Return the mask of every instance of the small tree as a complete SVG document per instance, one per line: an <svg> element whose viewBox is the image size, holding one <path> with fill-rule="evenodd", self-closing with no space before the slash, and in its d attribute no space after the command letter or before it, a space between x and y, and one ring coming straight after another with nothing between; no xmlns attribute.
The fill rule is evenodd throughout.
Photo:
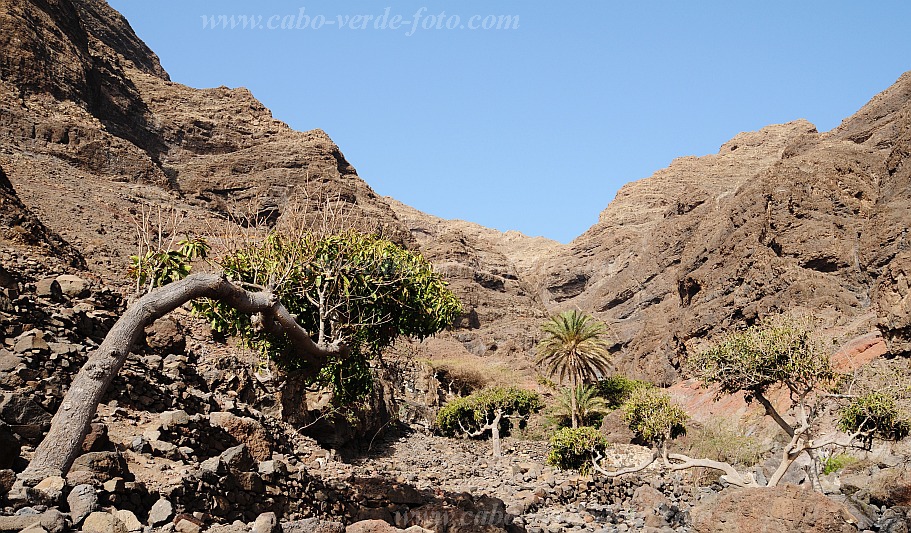
<svg viewBox="0 0 911 533"><path fill-rule="evenodd" d="M715 469L724 472L723 478L732 484L739 486L757 486L751 474L742 475L732 466L726 463L707 459L695 459L679 453L670 453L668 446L670 441L686 433L687 414L670 400L670 396L664 390L647 387L642 387L633 391L627 401L622 407L625 419L638 439L652 448L652 456L642 464L623 468L615 471L608 471L599 463L603 456L596 450L592 450L592 468L607 477L615 477L641 471L661 459L663 466L672 471L701 467Z"/></svg>
<svg viewBox="0 0 911 533"><path fill-rule="evenodd" d="M818 474L819 462L817 450L828 446L847 447L868 446L872 438L901 439L908 434L909 424L894 402L885 395L836 395L831 393L845 380L832 369L828 354L810 332L808 321L782 317L763 319L759 324L730 335L719 343L689 359L689 367L704 384L718 386L718 396L743 392L748 401L757 401L790 439L784 448L780 464L768 481L769 486L777 485L790 466L804 452L812 458L810 477L815 488L819 488ZM839 413L838 427L848 435L838 438L818 439L820 418L829 403L838 400L847 403ZM772 388L782 388L788 392L789 406L781 413L766 396Z"/></svg>
<svg viewBox="0 0 911 533"><path fill-rule="evenodd" d="M561 385L567 379L571 389L575 390L578 386L595 380L607 374L610 366L610 357L607 342L604 338L607 326L593 318L576 310L572 310L553 316L542 327L545 336L538 346L538 363L544 366L545 372L551 377L556 376ZM575 401L575 395L571 395L571 420L573 428L578 428L580 419L578 407Z"/></svg>
<svg viewBox="0 0 911 533"><path fill-rule="evenodd" d="M422 339L448 326L461 311L460 303L432 267L421 255L405 250L378 236L347 231L322 238L309 234L291 237L275 232L263 241L229 253L217 261L229 279L245 287L266 287L277 296L305 329L312 332L318 344L344 343L351 352L346 358L332 358L318 369L308 368L308 362L300 358L281 332L219 301L201 300L195 308L217 331L237 336L274 361L284 371L293 374L316 372L315 379L319 384L332 386L338 401L345 403L369 393L372 380L368 360L377 356L401 336Z"/></svg>
<svg viewBox="0 0 911 533"><path fill-rule="evenodd" d="M602 397L598 396L596 387L579 385L574 388L564 387L559 395L554 415L560 425L566 425L572 421L573 406L575 406L579 422L583 426L597 424L605 413L609 412L608 404Z"/></svg>
<svg viewBox="0 0 911 533"><path fill-rule="evenodd" d="M482 437L489 433L492 441L493 456L498 459L501 455L500 437L508 435L514 420L519 428L524 427L529 416L541 409L543 405L537 393L515 387L495 387L481 390L468 396L458 398L450 402L439 411L437 418L437 425L443 435L450 436L461 435L472 438Z"/></svg>

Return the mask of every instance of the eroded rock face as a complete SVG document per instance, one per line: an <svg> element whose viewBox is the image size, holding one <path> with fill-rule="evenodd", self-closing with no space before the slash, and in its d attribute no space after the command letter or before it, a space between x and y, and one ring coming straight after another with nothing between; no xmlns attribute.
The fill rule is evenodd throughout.
<svg viewBox="0 0 911 533"><path fill-rule="evenodd" d="M909 202L908 131L911 126L911 75L907 74L834 131L820 134L804 120L737 135L712 156L681 158L649 178L625 186L591 229L570 244L569 252L546 261L542 297L551 308L580 307L609 322L618 336L617 347L621 371L667 383L675 381L684 356L706 339L735 325L753 322L758 316L798 307L821 316L830 328L856 322L858 332L873 325L875 314L890 332L894 349L903 351L907 316L903 260Z"/></svg>
<svg viewBox="0 0 911 533"><path fill-rule="evenodd" d="M704 533L737 531L746 533L772 531L797 531L811 533L851 533L856 531L855 521L846 508L819 493L802 489L792 484L779 487L730 490L719 495L709 502L697 506L691 512L694 531Z"/></svg>
<svg viewBox="0 0 911 533"><path fill-rule="evenodd" d="M163 207L167 219L172 206L186 215L180 231L202 232L234 223L271 225L288 212L307 223L320 219L328 200L333 204L335 229L351 226L375 229L403 244L412 240L383 200L362 181L334 143L320 130L299 133L271 117L271 113L244 88L194 89L170 82L155 55L139 40L123 17L101 0L54 0L50 2L1 0L0 5L0 59L0 133L3 139L0 161L24 205L34 210L43 223L86 254L89 266L101 272L123 271L127 255L136 253L135 228L145 209ZM25 234L36 233L21 224Z"/></svg>

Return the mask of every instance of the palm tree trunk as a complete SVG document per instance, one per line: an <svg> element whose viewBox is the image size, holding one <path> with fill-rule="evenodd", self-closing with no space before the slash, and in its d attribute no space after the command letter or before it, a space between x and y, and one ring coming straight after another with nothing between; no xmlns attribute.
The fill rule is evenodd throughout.
<svg viewBox="0 0 911 533"><path fill-rule="evenodd" d="M576 380L573 379L571 394L571 408L572 428L576 430L579 426L579 415L578 411L577 390Z"/></svg>

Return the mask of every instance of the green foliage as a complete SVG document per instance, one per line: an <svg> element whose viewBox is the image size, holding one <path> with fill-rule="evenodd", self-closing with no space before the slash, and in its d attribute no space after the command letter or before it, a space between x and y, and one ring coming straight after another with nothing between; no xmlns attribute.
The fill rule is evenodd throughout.
<svg viewBox="0 0 911 533"><path fill-rule="evenodd" d="M500 421L500 431L504 436L508 434L514 419L518 418L518 427L523 427L531 413L538 412L544 405L536 392L514 387L494 387L484 389L468 396L458 398L450 402L439 411L436 424L444 436L455 436L464 434L465 430L473 433L494 420L498 408L504 414L515 418L502 417Z"/></svg>
<svg viewBox="0 0 911 533"><path fill-rule="evenodd" d="M719 395L746 392L749 401L755 393L764 393L771 385L782 384L798 396L804 395L817 388L833 382L837 376L830 364L828 355L810 333L808 325L796 320L779 317L767 319L743 331L732 334L713 347L690 358L688 364L697 377L707 385L719 384Z"/></svg>
<svg viewBox="0 0 911 533"><path fill-rule="evenodd" d="M318 343L328 344L341 339L351 348L351 355L345 360L331 360L319 372L317 383L332 386L340 403L353 401L369 393L373 381L368 362L401 335L424 338L448 326L461 311L460 303L441 278L424 258L377 236L350 231L318 239L311 235L291 238L274 232L260 243L253 244L222 257L218 262L229 279L244 286L270 289ZM195 310L209 321L213 329L224 334L240 336L249 346L269 356L282 369L290 372L303 369L305 362L295 353L288 338L255 328L249 316L217 301L204 300L196 303Z"/></svg>
<svg viewBox="0 0 911 533"><path fill-rule="evenodd" d="M554 415L559 425L570 425L572 416L572 396L575 395L575 404L577 408L580 424L585 425L596 425L609 410L607 405L603 398L597 396L597 388L590 386L579 385L575 387L565 387L561 391Z"/></svg>
<svg viewBox="0 0 911 533"><path fill-rule="evenodd" d="M621 375L616 375L600 380L596 385L597 394L604 399L609 409L616 409L626 402L630 395L636 390L640 388L654 388L653 384L647 381L631 379Z"/></svg>
<svg viewBox="0 0 911 533"><path fill-rule="evenodd" d="M623 406L624 417L630 428L639 439L648 444L659 444L685 434L688 415L678 406L672 403L669 395L663 390L652 388L640 388L632 392L629 398Z"/></svg>
<svg viewBox="0 0 911 533"><path fill-rule="evenodd" d="M128 276L136 281L138 288L146 287L150 289L162 286L182 279L190 274L192 261L205 258L211 249L204 238L189 238L179 241L177 250L150 250L143 254L130 256L130 264Z"/></svg>
<svg viewBox="0 0 911 533"><path fill-rule="evenodd" d="M847 433L861 432L860 439L869 448L873 438L879 438L885 440L900 440L908 436L911 431L911 423L898 406L895 398L888 394L877 392L872 392L854 399L839 411L838 428Z"/></svg>
<svg viewBox="0 0 911 533"><path fill-rule="evenodd" d="M546 460L547 464L566 470L574 469L579 471L584 475L588 473L592 465L592 459L596 452L603 455L608 445L604 436L595 428L585 426L577 428L563 428L554 433L550 440L551 449Z"/></svg>
<svg viewBox="0 0 911 533"><path fill-rule="evenodd" d="M545 336L538 346L538 363L542 364L548 376L555 376L562 384L567 377L572 385L595 380L609 371L609 357L608 344L603 337L606 332L606 326L593 318L576 310L571 310L552 317L542 327Z"/></svg>
<svg viewBox="0 0 911 533"><path fill-rule="evenodd" d="M845 454L837 454L824 459L822 463L822 474L826 475L840 471L849 465L858 462L858 459L852 456Z"/></svg>

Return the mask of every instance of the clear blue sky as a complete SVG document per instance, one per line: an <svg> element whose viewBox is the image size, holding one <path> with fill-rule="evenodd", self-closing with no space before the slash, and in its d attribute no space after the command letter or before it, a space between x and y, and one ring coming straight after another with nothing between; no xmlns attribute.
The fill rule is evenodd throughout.
<svg viewBox="0 0 911 533"><path fill-rule="evenodd" d="M271 2L160 0L110 0L158 56L173 80L195 87L245 86L277 117L297 129L326 129L361 175L379 194L389 195L426 212L445 218L460 218L503 230L514 229L567 242L590 227L624 183L646 177L678 156L711 154L736 133L805 117L823 131L831 129L911 68L911 2L806 1L738 2L529 1ZM265 29L203 29L202 15L259 16ZM466 29L491 14L519 17L517 29ZM350 28L356 15L382 16L390 7L385 29ZM289 14L297 25L301 7L311 19L308 29L273 29ZM414 15L423 6L418 29L412 32ZM339 30L338 15L349 25ZM401 27L390 29L399 14ZM456 29L434 29L436 23Z"/></svg>

